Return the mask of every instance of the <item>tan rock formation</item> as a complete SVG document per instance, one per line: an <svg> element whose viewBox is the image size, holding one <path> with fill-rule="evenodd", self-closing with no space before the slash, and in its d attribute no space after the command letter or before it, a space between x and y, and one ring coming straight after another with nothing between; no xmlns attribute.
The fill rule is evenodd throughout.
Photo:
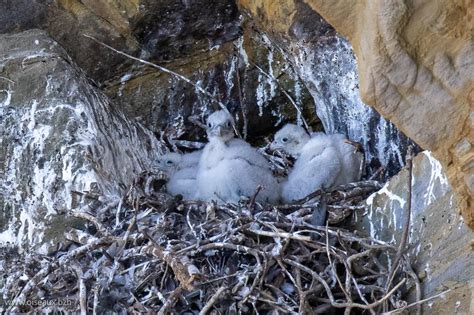
<svg viewBox="0 0 474 315"><path fill-rule="evenodd" d="M447 171L449 180L457 194L457 198L464 217L470 227L474 229L474 160L473 133L474 119L473 107L474 99L474 24L472 14L473 1L439 1L424 0L420 1L372 0L355 1L339 0L304 0L308 5L320 14L340 32L351 41L358 60L361 95L364 101L373 107L421 146L433 152L436 158L440 160ZM292 24L298 19L298 14L276 11L271 8L293 8L299 0L259 1L239 0L240 6L247 10L267 28L273 28L284 35L288 34Z"/></svg>

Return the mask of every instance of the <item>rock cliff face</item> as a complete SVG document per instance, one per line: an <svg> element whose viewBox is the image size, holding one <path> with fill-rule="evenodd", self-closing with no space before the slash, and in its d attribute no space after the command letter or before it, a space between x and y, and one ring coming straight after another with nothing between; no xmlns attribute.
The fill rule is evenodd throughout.
<svg viewBox="0 0 474 315"><path fill-rule="evenodd" d="M166 67L186 76L211 93L218 100L225 104L229 105L229 109L237 115L239 125L250 140L268 134L284 121L296 121L297 113L294 105L301 109L313 127L318 128L319 121L313 109L312 97L296 73L289 65L283 54L273 48L265 39L264 35L257 33L253 28L251 21L243 21L242 26L242 38L216 45L207 50L185 58L178 58L166 63ZM135 117L156 133L168 125L178 129L177 137L188 138L203 135L202 131L188 122L187 117L194 115L201 117L207 112L218 109L218 105L210 98L202 94L189 84L169 74L147 67L136 66L121 74L120 78L113 78L104 84L106 93L131 117ZM288 91L292 96L295 105L283 94Z"/></svg>
<svg viewBox="0 0 474 315"><path fill-rule="evenodd" d="M106 43L126 52L153 58L161 63L181 57L188 57L208 49L210 45L216 45L239 37L238 12L234 1L189 1L167 0L162 1L138 0L97 1L93 0L31 0L0 0L1 14L0 33L16 32L32 28L40 28L46 30L50 36L66 49L73 59L90 77L100 83L126 70L131 64L130 60L105 49L82 35L87 34L93 36Z"/></svg>
<svg viewBox="0 0 474 315"><path fill-rule="evenodd" d="M81 1L75 0L16 2L8 0L0 0L0 7L4 8L0 33L16 32L35 27L43 29L68 52L71 57L118 105L128 117L137 119L156 134L167 125L177 129L177 136L203 135L201 131L186 120L190 114L201 116L207 111L216 109L216 104L188 84L170 75L132 61L83 36L87 34L122 51L163 65L170 69L185 75L207 90L223 103L229 104L233 111L240 113L240 123L243 127L243 114L248 119L246 128L250 137L266 135L284 120L296 120L297 112L282 90L289 91L312 125L318 130L319 120L314 113L311 96L282 55L265 42L250 21L241 21L235 1L186 1L176 0L154 1L145 0ZM280 87L254 65L278 79Z"/></svg>
<svg viewBox="0 0 474 315"><path fill-rule="evenodd" d="M188 76L238 113L239 123L251 140L268 135L286 121L302 121L297 106L314 130L344 133L354 140L364 144L369 161L386 166L389 175L395 174L404 164L403 158L408 139L388 122L360 101L355 60L349 43L334 32L333 28L301 1L295 3L298 18L289 31L291 36L289 43L280 43L269 30L269 36L261 32L251 19L240 17L235 1L191 1L171 0L161 1L135 0L100 1L34 1L25 9L26 4L2 0L0 4L7 9L0 32L13 32L34 27L42 28L67 51L71 57L118 105L128 117L136 119L156 133L166 127L176 129L176 137L186 138L202 136L202 132L186 120L190 114L201 116L207 111L215 109L216 105L207 97L200 94L191 86L171 76L131 61L103 47L82 35L92 35L101 41L125 52L162 64L171 69ZM270 11L278 15L278 21L289 21L287 13L291 13L291 7L270 5ZM282 31L284 23L279 22L269 25ZM285 95L286 91L293 97L291 102Z"/></svg>
<svg viewBox="0 0 474 315"><path fill-rule="evenodd" d="M474 25L470 11L472 6L468 1L359 1L350 4L346 1L318 0L307 0L303 2L324 18L351 42L358 61L361 98L394 124L423 148L431 150L447 170L449 180L457 194L457 198L467 223L474 228L474 209L473 205L474 183L473 112L473 101L474 45L472 37ZM303 1L293 0L269 1L255 1L239 0L240 5L269 29L275 30L275 35L290 38L305 15L298 14Z"/></svg>
<svg viewBox="0 0 474 315"><path fill-rule="evenodd" d="M338 132L348 135L351 139L361 142L365 148L367 161L375 166L380 164L388 169L388 175L394 175L404 164L404 158L407 145L411 142L389 122L383 118L374 110L363 103L360 97L356 60L350 43L333 29L321 16L302 1L239 1L240 8L252 17L261 29L265 30L271 40L286 56L301 78L314 99L314 106L318 116L321 120L325 130L330 133Z"/></svg>
<svg viewBox="0 0 474 315"><path fill-rule="evenodd" d="M12 243L22 249L49 253L61 241L65 230L80 223L72 219L72 214L119 202L125 188L143 170L148 169L162 149L156 138L164 128L174 129L176 139L203 140L201 130L187 121L189 115L201 117L208 111L217 108L211 99L183 81L130 60L83 36L87 34L122 51L163 65L190 78L235 113L243 134L255 143L270 135L283 123L306 120L316 130L344 133L364 145L368 161L384 165L392 176L403 168L406 148L412 142L405 134L429 152L422 153L415 159L414 208L410 255L417 255L416 268L426 277L422 285L427 297L443 286L453 288L445 305L434 305L436 313L473 312L468 303L472 293L472 235L467 226L474 227L472 195L474 190L473 108L474 94L472 81L474 71L473 24L468 1L427 1L364 0L355 2L339 0L201 0L193 1L171 0L0 0L0 73L0 247ZM406 175L403 171L369 200L367 213L358 216L357 228L388 241L397 241L406 201ZM95 201L87 197L100 194L108 197Z"/></svg>
<svg viewBox="0 0 474 315"><path fill-rule="evenodd" d="M413 260L413 267L420 279L423 297L428 297L446 291L442 301L433 301L423 306L425 314L471 314L474 307L474 292L472 287L474 254L472 247L472 233L461 215L456 203L455 197L448 183L448 179L440 164L430 152L425 151L416 156L413 162L412 195L412 215L409 233L409 247L406 254ZM407 191L408 171L404 170L389 180L380 191L370 196L366 202L368 207L366 211L357 213L355 223L355 228L379 239L389 242L399 242L404 226L408 195ZM413 298L415 289L412 287Z"/></svg>
<svg viewBox="0 0 474 315"><path fill-rule="evenodd" d="M64 233L75 222L70 218L71 212L93 211L94 206L84 193L104 195L111 199L100 202L115 202L120 199L123 191L143 169L149 169L152 162L161 149L154 135L139 124L133 123L111 105L109 101L84 75L74 64L63 49L42 31L33 30L18 34L0 36L0 142L0 242L18 246L25 249L35 247L37 251L46 253L56 245L57 235L60 241Z"/></svg>

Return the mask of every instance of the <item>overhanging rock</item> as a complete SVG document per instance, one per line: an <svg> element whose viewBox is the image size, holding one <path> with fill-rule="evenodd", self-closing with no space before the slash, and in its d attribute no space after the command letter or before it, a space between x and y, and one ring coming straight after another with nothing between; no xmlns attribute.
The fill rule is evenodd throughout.
<svg viewBox="0 0 474 315"><path fill-rule="evenodd" d="M72 62L63 49L43 32L38 30L33 30L22 33L0 36L0 205L0 243L13 243L21 248L44 252L48 252L73 222L68 215L72 211L90 210L91 203L80 192L93 192L105 197L105 201L118 199L137 173L147 168L161 149L154 135L140 125L129 120L109 102L107 98L94 86Z"/></svg>

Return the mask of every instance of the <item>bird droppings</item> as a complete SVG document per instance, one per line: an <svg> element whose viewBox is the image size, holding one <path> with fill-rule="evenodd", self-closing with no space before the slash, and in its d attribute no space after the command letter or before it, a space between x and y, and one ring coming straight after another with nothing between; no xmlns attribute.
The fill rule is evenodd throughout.
<svg viewBox="0 0 474 315"><path fill-rule="evenodd" d="M0 98L0 127L2 138L8 145L0 149L10 157L2 166L2 173L0 177L0 189L3 197L0 201L5 208L7 221L3 223L14 231L15 240L10 239L11 233L3 234L7 240L22 251L28 251L32 248L45 250L49 235L43 238L49 228L50 220L75 208L88 207L78 192L89 191L99 188L106 194L105 198L112 200L120 198L120 189L116 185L120 182L128 182L126 178L140 169L151 164L151 160L146 161L148 153L143 152L148 147L154 147L156 153L149 154L154 158L160 149L154 135L141 126L133 124L121 114L110 110L109 101L99 92L89 85L89 81L79 72L70 66L70 61L60 47L51 44L52 53L35 46L24 50L19 49L12 53L2 57L0 63L14 75L18 76L14 83L8 82L7 99ZM24 99L23 91L35 80L37 87L34 98ZM23 68L33 64L38 69L48 69L48 76ZM41 44L48 45L53 42L42 34ZM38 36L39 31L32 31L25 36ZM117 175L114 179L114 186L109 184L113 173ZM105 168L112 172L103 177ZM22 41L22 45L27 45L27 41ZM101 163L108 166L102 168Z"/></svg>
<svg viewBox="0 0 474 315"><path fill-rule="evenodd" d="M458 310L461 305L461 301L456 301L455 305L454 314L458 314Z"/></svg>
<svg viewBox="0 0 474 315"><path fill-rule="evenodd" d="M6 229L0 233L0 244L4 246L14 246L16 242L16 236L17 232L15 230L15 226L10 223L7 229Z"/></svg>
<svg viewBox="0 0 474 315"><path fill-rule="evenodd" d="M435 187L439 187L441 194L445 193L449 188L447 177L444 173L441 166L440 162L435 159L430 151L424 151L423 154L428 158L431 165L431 176L429 180L429 184L426 191L424 198L426 202L426 206L430 205L435 199L436 201Z"/></svg>
<svg viewBox="0 0 474 315"><path fill-rule="evenodd" d="M46 298L58 298L73 297L72 288L59 286L60 279L75 279L78 275L76 266L80 266L83 280L94 286L103 286L96 296L88 295L85 302L98 312L110 310L109 301L131 310L148 309L160 309L164 312L173 311L197 310L214 303L216 290L226 297L213 307L224 310L230 308L263 311L274 306L273 300L268 300L264 288L276 290L280 308L293 312L299 309L304 292L317 283L322 284L316 297L323 304L333 308L345 308L344 300L334 298L343 292L341 287L335 285L337 277L349 277L350 281L343 290L353 292L352 300L347 302L354 308L366 309L365 301L377 303L384 294L365 289L384 281L387 274L378 268L390 268L390 264L384 267L374 264L370 267L357 263L361 258L370 261L379 255L387 257L395 252L395 246L371 238L361 237L340 227L316 227L310 224L312 213L290 205L272 206L248 200L218 205L212 202L186 201L165 195L159 190L149 190L147 177L155 175L145 172L128 189L117 221L116 207L99 206L95 216L84 216L86 226L96 226L95 232L72 229L65 234L71 245L47 258L31 253L27 255L34 260L22 281L28 284L24 287L17 284L18 278L8 280L8 287L4 292L6 298L19 302L33 298L41 293ZM370 182L357 185L347 185L344 191L333 191L328 206L346 201L347 196L358 196L361 188L380 187ZM389 296L397 300L402 286L406 281L403 277L394 284ZM352 260L354 266L336 274L335 265ZM28 307L22 306L8 311L28 311ZM174 294L180 294L183 298L170 300ZM370 276L375 271L381 277L376 279ZM109 258L121 263L111 265ZM133 299L130 291L123 287L133 288ZM137 298L141 306L134 303ZM87 193L90 198L98 198ZM156 284L152 279L160 279ZM44 277L49 273L54 276Z"/></svg>
<svg viewBox="0 0 474 315"><path fill-rule="evenodd" d="M363 103L360 97L358 81L357 63L350 45L346 39L337 35L330 40L317 42L316 48L310 48L303 42L292 43L292 48L295 52L289 57L296 66L296 70L315 100L317 116L321 119L325 132L330 134L337 133L342 133L348 138L361 143L365 149L366 161L379 161L388 171L388 175L393 175L405 165L403 154L409 144L392 124L377 114L375 110Z"/></svg>
<svg viewBox="0 0 474 315"><path fill-rule="evenodd" d="M12 92L9 88L8 90L3 89L1 90L0 91L0 95L4 94L2 102L0 103L2 107L6 107L10 105L12 96Z"/></svg>
<svg viewBox="0 0 474 315"><path fill-rule="evenodd" d="M130 80L133 76L133 74L129 73L128 73L124 75L120 78L120 83L122 83L122 84Z"/></svg>
<svg viewBox="0 0 474 315"><path fill-rule="evenodd" d="M277 89L277 82L278 82L274 76L273 63L274 54L272 45L267 35L263 34L260 38L265 46L269 48L267 52L267 65L265 70L265 73L261 71L258 76L258 85L256 91L256 95L257 105L259 109L259 116L262 117L263 115L264 109L270 100L275 97Z"/></svg>
<svg viewBox="0 0 474 315"><path fill-rule="evenodd" d="M397 255L398 240L393 233L385 240L383 230L403 230L403 221L396 211L408 205L408 198L385 187L365 204L360 204L371 193L381 188L380 183L370 180L323 190L308 191L309 195L293 203L268 205L257 198L268 190L239 191L233 202L202 201L168 189L173 177L153 168L152 164L167 146L173 150L182 149L180 137L185 134L188 113L182 105L166 123L173 132L157 131L160 142L143 126L128 119L80 75L71 61L61 54L49 54L47 48L41 48L17 60L5 58L0 62L20 62L19 80L3 83L0 93L0 113L7 123L1 122L8 132L0 144L7 143L14 161L7 161L6 177L0 178L0 191L6 196L5 209L12 212L8 222L8 229L0 234L0 242L12 243L0 265L2 270L9 270L2 293L4 299L20 303L28 300L71 297L80 302L69 312L90 311L98 313L126 308L128 312L159 311L163 313L213 309L218 312L265 313L272 309L284 313L309 312L336 309L365 312L400 309L408 306L403 293L419 280L410 273L411 258ZM283 113L269 105L280 88L276 77L284 73L295 80L290 90L297 113L294 121L305 126L302 110L305 85L310 88L315 102L309 110L317 110L327 131L343 133L365 145L368 160L376 159L395 172L404 164L404 145L399 132L360 101L355 60L349 45L341 38L321 44L322 50L306 50L297 46L297 55L284 55L288 59L302 59L292 66L306 77L302 82L289 63L281 62L279 48L264 34L260 40L268 47L255 89L257 110L262 117L270 110L280 123L286 122ZM195 89L200 118L215 105L212 98L229 100L237 88L236 79L243 62L246 69L252 62L244 49L242 36L237 42L236 51L224 64L222 91L211 84L216 78L198 72ZM258 151L271 160L269 169L280 176L288 173L291 162L285 155L262 148ZM345 228L353 215L365 211L371 219L368 238ZM327 195L328 227L315 226L312 215L320 204L320 195ZM23 81L42 90L41 81L46 83L46 93L27 100L17 101L23 95L17 92ZM445 185L442 177L435 175L425 191L431 205L439 193L437 187ZM62 217L78 219L73 225L59 231L48 229L49 220ZM32 66L49 71L32 83L20 75ZM428 229L414 225L409 226L410 242L419 241ZM127 93L132 73L118 75L119 93ZM464 230L464 225L453 215L443 214L453 230ZM179 104L186 102L179 88L169 93ZM397 270L397 264L402 265L393 283L386 277L391 270ZM49 239L47 234L53 232L64 235L67 240ZM24 305L7 311L39 311ZM376 204L378 198L388 198L391 204ZM211 97L199 95L200 87L210 92ZM56 76L53 60L59 64L60 75ZM424 248L420 242L415 244L415 254ZM153 106L159 107L162 101L153 99ZM19 179L30 168L28 179ZM174 88L177 78L168 78ZM420 211L420 204L415 204L413 212ZM430 254L438 248L430 243ZM149 59L144 48L140 56ZM211 49L221 45L209 42ZM76 70L64 73L63 68ZM141 85L133 93L140 93ZM442 237L450 237L445 230Z"/></svg>

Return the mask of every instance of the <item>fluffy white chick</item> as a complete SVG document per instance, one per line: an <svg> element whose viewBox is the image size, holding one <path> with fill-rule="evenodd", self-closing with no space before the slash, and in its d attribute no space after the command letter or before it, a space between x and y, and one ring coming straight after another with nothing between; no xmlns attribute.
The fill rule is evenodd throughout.
<svg viewBox="0 0 474 315"><path fill-rule="evenodd" d="M302 127L292 124L287 124L275 134L271 147L275 149L283 150L297 158L294 166L288 177L287 181L283 186L282 198L287 202L299 199L320 188L329 188L338 185L360 180L360 167L362 159L361 154L356 153L353 146L345 142L345 138L342 134L327 135L323 133L315 133L309 136Z"/></svg>
<svg viewBox="0 0 474 315"><path fill-rule="evenodd" d="M322 188L328 188L338 184L338 179L342 169L342 165L338 150L329 138L318 137L309 140L302 149L292 169L289 174L287 181L283 184L282 193L282 197L285 202L289 202L303 198L315 190Z"/></svg>
<svg viewBox="0 0 474 315"><path fill-rule="evenodd" d="M324 136L330 137L337 148L338 148L339 154L342 160L342 170L338 179L338 184L344 184L354 182L360 180L362 175L362 166L364 157L362 153L357 151L355 146L351 144L346 142L346 138L343 134L338 134L326 135L322 133L320 134Z"/></svg>
<svg viewBox="0 0 474 315"><path fill-rule="evenodd" d="M271 148L281 150L291 155L296 158L298 158L302 151L304 146L306 145L311 138L302 127L294 124L287 124L279 130L274 136L274 140L271 144Z"/></svg>
<svg viewBox="0 0 474 315"><path fill-rule="evenodd" d="M266 160L258 151L243 140L234 138L233 125L232 117L223 110L214 113L208 117L206 130L209 142L205 147L199 163L197 178L197 183L198 189L197 198L203 200L215 200L219 202L238 202L241 196L251 196L255 193L257 186L261 185L265 188L257 195L257 201L261 202L276 203L279 198L279 185L273 175Z"/></svg>
<svg viewBox="0 0 474 315"><path fill-rule="evenodd" d="M182 160L182 154L171 152L159 156L157 163L158 168L165 172L170 177L178 170L181 164Z"/></svg>
<svg viewBox="0 0 474 315"><path fill-rule="evenodd" d="M172 195L182 195L184 199L190 200L194 198L197 192L196 179L198 164L202 151L196 151L188 154L168 153L160 157L158 162L161 168L168 174L169 178L166 187L167 192Z"/></svg>
<svg viewBox="0 0 474 315"><path fill-rule="evenodd" d="M201 156L202 154L202 150L199 150L188 153L186 153L182 155L182 159L180 165L181 168L193 167L197 167L198 164Z"/></svg>

